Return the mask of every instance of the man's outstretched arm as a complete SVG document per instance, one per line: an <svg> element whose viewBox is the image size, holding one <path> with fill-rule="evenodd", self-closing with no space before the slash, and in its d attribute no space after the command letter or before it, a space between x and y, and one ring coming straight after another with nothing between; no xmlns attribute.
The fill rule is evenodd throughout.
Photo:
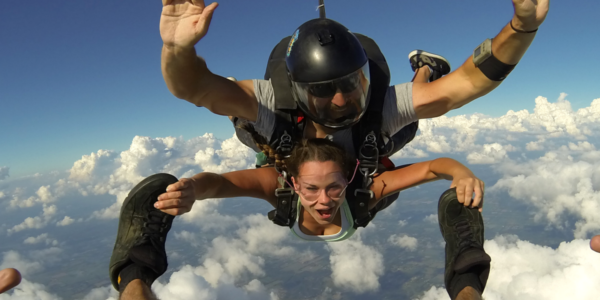
<svg viewBox="0 0 600 300"><path fill-rule="evenodd" d="M163 9L160 22L160 31L163 44L161 59L161 70L167 86L174 96L188 101L198 106L202 106L217 114L239 117L252 121L256 120L258 109L258 104L255 97L253 84L251 80L240 81L234 82L210 72L204 60L196 55L195 46L207 33L213 13L217 6L216 2L206 7L203 1L163 0Z"/></svg>
<svg viewBox="0 0 600 300"><path fill-rule="evenodd" d="M417 115L420 119L441 116L450 110L458 108L488 93L500 85L501 81L494 81L485 76L480 69L475 66L473 58L469 57L463 65L445 77L430 83L413 83L413 104ZM492 53L495 58L506 65L516 65L523 56L535 37L535 32L529 33L517 32L517 30L526 32L536 30L545 20L549 6L549 0L512 0L515 12L511 21L501 31L492 41Z"/></svg>

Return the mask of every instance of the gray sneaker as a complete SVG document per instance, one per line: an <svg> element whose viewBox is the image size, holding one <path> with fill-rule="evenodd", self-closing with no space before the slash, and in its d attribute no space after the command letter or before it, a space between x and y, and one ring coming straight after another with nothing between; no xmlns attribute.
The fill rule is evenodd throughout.
<svg viewBox="0 0 600 300"><path fill-rule="evenodd" d="M433 71L429 79L430 82L434 81L449 73L451 69L450 63L443 57L439 55L423 51L424 50L415 50L410 52L408 56L411 67L413 72L422 67L426 65L430 67Z"/></svg>
<svg viewBox="0 0 600 300"><path fill-rule="evenodd" d="M484 288L489 275L491 258L484 250L483 246L484 240L484 227L482 215L477 208L469 208L458 202L456 194L456 189L452 188L443 193L438 204L438 217L440 229L443 237L446 243L445 250L445 273L444 280L447 289L450 289L452 280L455 275L470 272L476 272ZM455 294L460 291L454 291Z"/></svg>
<svg viewBox="0 0 600 300"><path fill-rule="evenodd" d="M155 279L167 270L167 258L165 248L166 236L171 227L174 217L164 213L154 207L157 197L166 191L167 186L178 181L174 176L167 174L155 174L146 178L133 188L125 199L121 208L117 237L111 258L109 268L110 279L115 289L119 290L119 273L127 266L133 263L151 269L155 274L150 275L146 283L150 285Z"/></svg>

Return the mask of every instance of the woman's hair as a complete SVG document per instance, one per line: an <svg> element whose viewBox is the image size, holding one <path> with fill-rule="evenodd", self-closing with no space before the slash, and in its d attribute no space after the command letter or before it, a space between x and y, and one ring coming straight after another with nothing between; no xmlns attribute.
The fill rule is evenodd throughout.
<svg viewBox="0 0 600 300"><path fill-rule="evenodd" d="M327 139L314 138L308 139L303 139L294 145L293 149L289 157L285 159L269 146L265 138L256 132L252 125L245 123L239 127L247 131L251 134L254 141L261 151L266 154L270 161L275 163L278 168L284 170L295 177L298 176L300 167L304 162L315 161L321 162L332 161L340 166L346 178L355 166L355 161L349 158L346 152L339 146L333 142Z"/></svg>

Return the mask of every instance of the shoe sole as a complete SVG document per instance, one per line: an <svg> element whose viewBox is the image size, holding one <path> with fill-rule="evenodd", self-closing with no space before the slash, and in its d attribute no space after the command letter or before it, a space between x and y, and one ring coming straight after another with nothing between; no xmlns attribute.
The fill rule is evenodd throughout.
<svg viewBox="0 0 600 300"><path fill-rule="evenodd" d="M421 54L441 60L445 62L449 65L451 64L443 57L439 55L428 52L421 50L414 50L410 52L408 56L409 59L413 57L414 56Z"/></svg>
<svg viewBox="0 0 600 300"><path fill-rule="evenodd" d="M167 186L178 181L177 178L169 174L161 173L149 176L136 185L130 192L124 201L121 208L119 222L118 231L109 266L109 273L112 285L118 290L118 276L122 268L126 266L129 259L127 255L128 251L121 251L115 256L116 250L130 249L135 243L137 235L130 236L130 233L133 221L135 215L140 213L138 210L143 208L143 205L133 207L129 209L130 204L133 199L137 199L136 194L149 185L156 185L161 188L164 186L165 192ZM126 219L130 221L127 225L120 221ZM121 249L116 249L119 244Z"/></svg>
<svg viewBox="0 0 600 300"><path fill-rule="evenodd" d="M434 58L444 61L447 65L448 64L449 69L452 70L451 66L449 62L447 59L439 55L428 52L421 50L414 50L410 52L408 56L409 60L414 56L421 54Z"/></svg>

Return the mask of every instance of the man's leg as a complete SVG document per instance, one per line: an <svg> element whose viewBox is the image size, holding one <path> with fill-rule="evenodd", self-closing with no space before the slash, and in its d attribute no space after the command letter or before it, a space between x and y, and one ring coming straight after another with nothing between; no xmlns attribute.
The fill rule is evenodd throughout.
<svg viewBox="0 0 600 300"><path fill-rule="evenodd" d="M456 298L456 300L482 300L481 293L469 286L466 286L462 291L460 291Z"/></svg>
<svg viewBox="0 0 600 300"><path fill-rule="evenodd" d="M416 83L425 83L434 81L449 73L451 69L449 62L442 56L420 50L415 50L409 53L409 61L412 69L415 73L412 81Z"/></svg>
<svg viewBox="0 0 600 300"><path fill-rule="evenodd" d="M478 209L466 207L457 201L456 190L452 188L443 193L438 204L438 217L441 233L446 243L445 252L445 272L444 281L448 293L452 299L480 299L485 287L489 275L491 258L485 252L483 247L484 237L484 228L483 219Z"/></svg>
<svg viewBox="0 0 600 300"><path fill-rule="evenodd" d="M167 174L155 174L145 179L133 188L123 203L121 209L117 236L110 262L109 270L110 278L114 288L121 292L121 299L157 299L152 294L150 288L153 282L166 271L168 265L165 247L167 234L171 227L174 217L154 208L158 196L166 191L167 186L178 181L174 176Z"/></svg>
<svg viewBox="0 0 600 300"><path fill-rule="evenodd" d="M427 66L425 66L420 68L416 69L414 76L411 82L416 83L425 83L429 82L429 78L431 74L431 69Z"/></svg>
<svg viewBox="0 0 600 300"><path fill-rule="evenodd" d="M152 292L150 288L146 283L139 279L131 281L120 295L119 299L122 300L159 300Z"/></svg>

